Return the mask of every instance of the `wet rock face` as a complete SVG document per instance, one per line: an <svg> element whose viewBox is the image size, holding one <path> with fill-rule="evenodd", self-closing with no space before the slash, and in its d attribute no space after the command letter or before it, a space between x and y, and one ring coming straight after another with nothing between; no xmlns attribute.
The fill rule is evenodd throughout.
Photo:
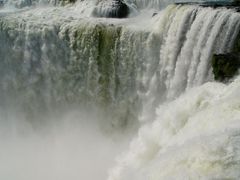
<svg viewBox="0 0 240 180"><path fill-rule="evenodd" d="M228 53L230 54L222 54L214 55L212 60L212 64L213 72L215 80L222 81L226 81L230 79L238 73L238 69L240 68L240 54L234 54Z"/></svg>
<svg viewBox="0 0 240 180"><path fill-rule="evenodd" d="M55 3L55 5L59 4L64 6L65 5L74 3L78 0L57 0L60 2L55 1L54 5Z"/></svg>
<svg viewBox="0 0 240 180"><path fill-rule="evenodd" d="M92 15L96 17L100 17L117 18L126 18L128 15L130 11L128 6L121 0L101 0L103 1L98 1L96 6L94 10L93 11Z"/></svg>
<svg viewBox="0 0 240 180"><path fill-rule="evenodd" d="M215 80L219 81L226 82L233 77L237 75L240 71L240 31L239 31L234 43L233 47L231 51L231 52L223 54L217 54L213 55L212 62L212 67Z"/></svg>

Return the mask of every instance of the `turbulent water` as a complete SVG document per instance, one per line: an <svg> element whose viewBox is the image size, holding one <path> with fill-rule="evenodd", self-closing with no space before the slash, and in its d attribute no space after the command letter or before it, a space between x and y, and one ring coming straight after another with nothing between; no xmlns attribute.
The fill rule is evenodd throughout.
<svg viewBox="0 0 240 180"><path fill-rule="evenodd" d="M113 167L114 157L127 149L127 145L137 128L141 126L137 137L132 141L130 149L120 157L115 168L111 168L109 180L146 179L239 179L239 140L238 136L239 100L237 92L239 85L239 77L229 85L214 83L211 65L211 58L214 53L228 53L232 49L240 27L240 14L231 9L203 7L192 5L168 5L170 1L137 1L126 1L131 8L130 17L125 19L97 18L92 16L96 5L96 1L80 1L60 7L61 2L34 1L27 3L23 1L8 1L0 11L0 122L1 126L0 177L11 180L18 179L107 179L107 169Z"/></svg>
<svg viewBox="0 0 240 180"><path fill-rule="evenodd" d="M240 103L239 96L240 81L238 77L235 81L228 85L224 85L219 83L206 83L199 87L192 89L175 100L168 103L165 103L157 108L157 117L154 122L143 126L139 131L138 136L131 144L130 150L124 155L119 160L118 166L111 171L110 180L120 180L133 179L140 180L179 179L239 179L240 175L239 171L240 165L240 156L239 112Z"/></svg>

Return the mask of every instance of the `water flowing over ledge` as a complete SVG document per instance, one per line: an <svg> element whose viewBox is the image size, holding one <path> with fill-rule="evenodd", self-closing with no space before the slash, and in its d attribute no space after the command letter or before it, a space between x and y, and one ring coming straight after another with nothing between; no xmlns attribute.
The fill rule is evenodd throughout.
<svg viewBox="0 0 240 180"><path fill-rule="evenodd" d="M27 7L10 12L3 9L0 13L0 105L1 123L19 125L21 121L11 120L11 115L18 111L28 121L24 122L34 129L45 123L49 126L49 119L43 117L56 116L52 121L61 121L65 111L73 108L80 111L84 109L89 114L97 114L93 122L101 120L100 126L118 129L121 133L127 127L147 123L139 130L139 136L133 142L129 152L124 155L110 174L110 180L145 179L159 179L176 178L183 179L191 177L216 178L222 177L231 178L239 177L238 146L238 127L239 111L237 89L240 83L238 79L229 85L207 82L214 81L211 66L211 59L213 54L223 54L231 52L240 27L240 15L233 9L204 7L193 5L171 5L160 11L162 1L136 1L138 12L126 19L99 18L92 17L92 13L95 6L94 1L78 1L74 5L58 6ZM212 142L206 142L209 137Z"/></svg>
<svg viewBox="0 0 240 180"><path fill-rule="evenodd" d="M22 107L35 104L38 108L40 103L46 110L55 105L62 105L70 103L77 104L94 102L94 104L104 104L117 109L124 109L125 114L137 114L136 109L141 109L138 102L145 101L143 109L152 114L159 103L177 96L188 89L213 79L210 61L213 53L225 53L230 51L239 29L239 14L232 10L204 8L192 6L171 5L154 18L148 13L143 21L138 20L143 17L121 20L111 20L91 18L89 19L83 18L73 11L66 16L60 16L67 10L63 8L44 8L18 13L1 18L0 42L4 42L1 49L1 93L1 103L5 102L12 98L18 102Z"/></svg>

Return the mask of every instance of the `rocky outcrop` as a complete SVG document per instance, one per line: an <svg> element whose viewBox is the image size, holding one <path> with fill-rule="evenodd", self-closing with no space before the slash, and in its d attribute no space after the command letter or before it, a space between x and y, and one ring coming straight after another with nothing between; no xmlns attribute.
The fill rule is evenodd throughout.
<svg viewBox="0 0 240 180"><path fill-rule="evenodd" d="M101 17L118 18L126 18L128 15L130 11L129 7L121 0L105 0L101 1L98 1L96 6L94 10L93 11L92 15L96 17Z"/></svg>
<svg viewBox="0 0 240 180"><path fill-rule="evenodd" d="M224 82L230 79L235 76L239 72L240 66L240 30L235 40L234 45L231 52L224 54L214 54L212 60L212 64L213 72L215 80Z"/></svg>
<svg viewBox="0 0 240 180"><path fill-rule="evenodd" d="M63 6L69 4L75 3L77 0L59 0L59 2L56 2L55 0L55 5L59 4Z"/></svg>
<svg viewBox="0 0 240 180"><path fill-rule="evenodd" d="M240 67L240 30L239 30L232 48L230 52L229 53L221 54L214 54L212 60L212 64L213 72L215 80L225 82L232 78L239 73ZM235 0L235 1L226 4L229 4L228 7L240 8L240 2L239 0ZM224 2L221 3L224 4Z"/></svg>
<svg viewBox="0 0 240 180"><path fill-rule="evenodd" d="M214 76L215 80L222 81L226 81L234 76L238 73L238 69L240 68L240 54L228 53L230 54L222 54L214 55L212 60L212 64Z"/></svg>

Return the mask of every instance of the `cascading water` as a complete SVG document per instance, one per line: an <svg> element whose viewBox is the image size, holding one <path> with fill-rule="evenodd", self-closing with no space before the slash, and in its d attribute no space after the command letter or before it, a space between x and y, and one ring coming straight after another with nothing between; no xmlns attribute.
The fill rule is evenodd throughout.
<svg viewBox="0 0 240 180"><path fill-rule="evenodd" d="M196 3L206 2L232 2L231 0L226 1L222 0L213 0L209 1L203 0L190 0L192 1L186 0L125 0L126 3L131 4L135 4L133 5L140 9L152 8L155 9L163 9L168 5L174 3L179 3L177 2L183 3L187 2L185 3L192 2L190 3L198 2Z"/></svg>
<svg viewBox="0 0 240 180"><path fill-rule="evenodd" d="M240 14L233 9L203 7L192 5L171 5L160 11L167 3L163 1L125 1L137 10L131 18L123 19L101 18L93 17L97 2L93 1L81 1L65 6L41 6L37 0L33 8L24 8L13 13L6 10L7 6L0 11L0 132L6 139L0 144L3 148L0 152L0 177L7 179L64 179L106 179L106 169L112 166L113 157L124 148L138 125L143 123L138 136L132 143L130 150L121 157L116 167L110 173L109 180L132 179L185 179L197 177L206 179L217 178L239 178L237 120L239 116L237 96L238 79L229 85L206 82L214 81L210 62L213 54L226 53L231 52L240 27ZM18 151L11 148L16 146L23 146L18 150L23 154L23 158L18 155ZM20 172L20 163L27 159L26 164ZM1 154L15 157L7 160ZM39 169L28 172L28 167ZM212 143L205 142L210 136ZM200 120L207 113L206 119ZM217 126L217 118L221 123ZM15 164L15 158L20 162ZM104 9L98 13L105 13ZM217 114L218 110L224 113ZM159 12L153 16L153 12ZM226 135L220 134L226 131ZM37 159L36 155L43 159ZM11 171L16 173L9 175ZM216 152L216 156L211 155Z"/></svg>
<svg viewBox="0 0 240 180"><path fill-rule="evenodd" d="M163 104L157 108L157 117L153 123L144 125L139 131L138 136L131 144L130 150L118 160L118 166L111 171L109 180L125 180L132 179L140 180L189 179L239 179L240 175L239 173L240 163L239 155L240 151L239 147L240 143L239 124L239 88L240 84L239 77L232 83L228 85L216 83L207 83L199 87L192 89L175 100L171 102Z"/></svg>

